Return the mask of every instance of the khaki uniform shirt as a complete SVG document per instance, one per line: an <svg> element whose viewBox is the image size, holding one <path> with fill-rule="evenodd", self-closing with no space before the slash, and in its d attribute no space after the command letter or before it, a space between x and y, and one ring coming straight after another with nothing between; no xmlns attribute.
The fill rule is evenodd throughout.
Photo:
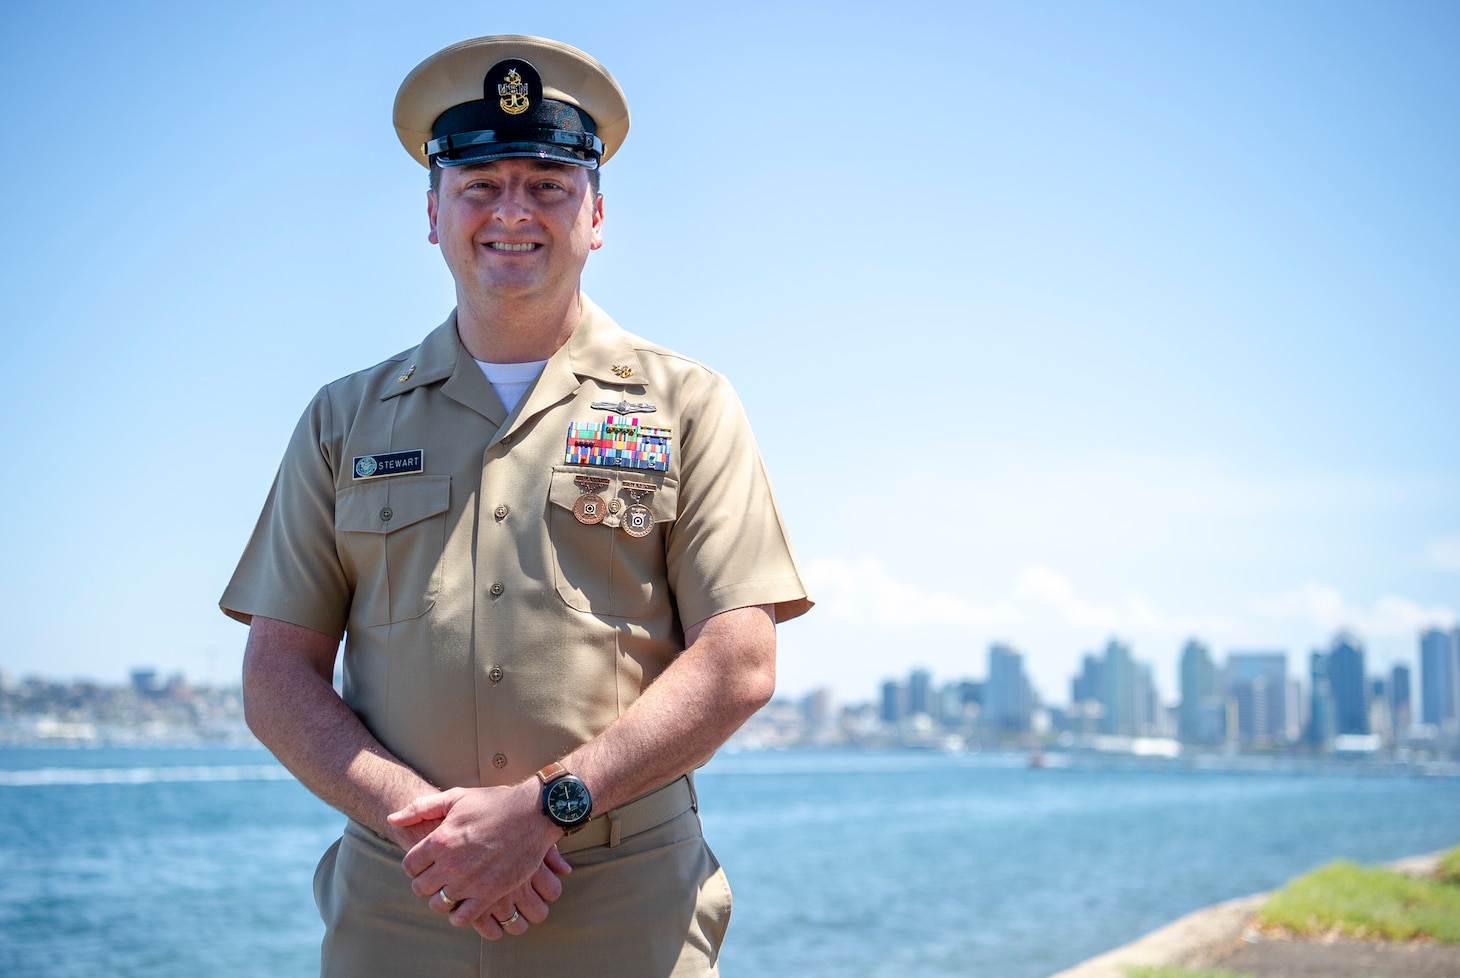
<svg viewBox="0 0 1460 978"><path fill-rule="evenodd" d="M256 613L345 638L343 697L372 733L395 754L439 787L514 784L600 733L620 715L684 648L684 628L723 611L773 603L778 621L798 616L811 607L746 419L727 381L701 365L630 335L585 298L582 319L513 412L507 412L457 336L455 314L414 349L324 387L300 420L246 552L220 603L227 614L246 622ZM667 430L668 460L663 470L568 462L570 427L610 423ZM601 522L585 523L574 514L587 479L603 480ZM653 515L647 535L633 536L623 525L636 501Z"/></svg>

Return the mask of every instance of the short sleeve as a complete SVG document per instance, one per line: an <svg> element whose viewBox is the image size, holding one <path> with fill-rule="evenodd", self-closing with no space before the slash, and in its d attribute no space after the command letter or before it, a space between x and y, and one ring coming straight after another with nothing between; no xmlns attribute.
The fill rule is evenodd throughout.
<svg viewBox="0 0 1460 978"><path fill-rule="evenodd" d="M688 626L725 611L753 605L773 604L778 623L804 614L812 605L801 577L770 483L741 403L728 382L720 375L702 368L680 419L679 446L680 458L678 514L666 541L668 575L683 623Z"/></svg>
<svg viewBox="0 0 1460 978"><path fill-rule="evenodd" d="M247 624L256 615L279 619L339 638L344 632L351 599L350 584L335 543L336 460L331 455L331 408L328 387L319 392L297 424L258 521L233 576L219 603L227 615Z"/></svg>

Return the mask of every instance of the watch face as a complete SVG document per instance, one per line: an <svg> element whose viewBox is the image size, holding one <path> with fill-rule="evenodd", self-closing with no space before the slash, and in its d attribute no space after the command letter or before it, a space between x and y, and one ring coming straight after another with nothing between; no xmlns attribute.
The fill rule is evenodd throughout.
<svg viewBox="0 0 1460 978"><path fill-rule="evenodd" d="M585 785L578 779L568 775L551 783L546 790L544 802L549 816L561 826L571 826L588 818L591 807L590 795Z"/></svg>

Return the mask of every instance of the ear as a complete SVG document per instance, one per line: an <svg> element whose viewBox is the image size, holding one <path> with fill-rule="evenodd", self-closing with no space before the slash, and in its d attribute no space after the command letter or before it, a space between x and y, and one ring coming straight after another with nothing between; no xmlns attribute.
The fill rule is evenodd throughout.
<svg viewBox="0 0 1460 978"><path fill-rule="evenodd" d="M597 194L594 204L592 222L592 235L590 245L590 250L598 250L602 245L602 232L604 216L603 200L603 194Z"/></svg>
<svg viewBox="0 0 1460 978"><path fill-rule="evenodd" d="M439 244L439 239L437 233L437 198L433 191L428 190L427 195L427 208L429 227L428 239L431 244Z"/></svg>

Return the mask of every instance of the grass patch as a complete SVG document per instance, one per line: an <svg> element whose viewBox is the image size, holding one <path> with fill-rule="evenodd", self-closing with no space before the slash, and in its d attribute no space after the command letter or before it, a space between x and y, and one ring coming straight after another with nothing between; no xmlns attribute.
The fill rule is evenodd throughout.
<svg viewBox="0 0 1460 978"><path fill-rule="evenodd" d="M1261 924L1301 935L1313 935L1337 932L1356 938L1379 938L1398 941L1425 938L1444 943L1460 943L1460 885L1435 879L1420 879L1379 868L1365 868L1340 860L1296 879L1269 898L1259 915Z"/></svg>
<svg viewBox="0 0 1460 978"><path fill-rule="evenodd" d="M1460 846L1456 847L1440 855L1437 871L1437 877L1441 880L1454 884L1460 884Z"/></svg>
<svg viewBox="0 0 1460 978"><path fill-rule="evenodd" d="M1134 966L1125 969L1126 978L1252 978L1250 974L1219 970L1193 970L1172 967Z"/></svg>

